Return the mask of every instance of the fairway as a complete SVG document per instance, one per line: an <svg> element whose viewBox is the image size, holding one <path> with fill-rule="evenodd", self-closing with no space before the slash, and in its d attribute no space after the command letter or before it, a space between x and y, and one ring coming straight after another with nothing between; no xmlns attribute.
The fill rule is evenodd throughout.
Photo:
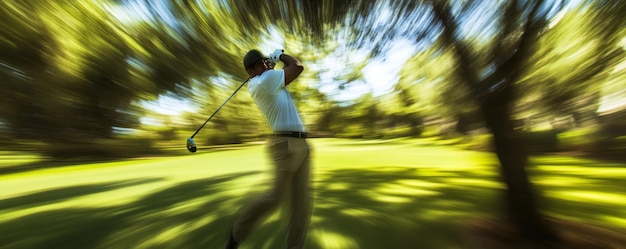
<svg viewBox="0 0 626 249"><path fill-rule="evenodd" d="M263 143L229 149L210 149L199 147L198 154L74 165L59 165L46 169L39 169L0 174L0 248L221 248L238 208L264 189L271 176L271 167L267 160ZM463 222L483 217L497 217L502 215L499 197L503 186L499 181L496 157L490 153L463 150L452 146L434 145L423 139L376 140L310 139L313 149L313 173L315 201L307 248L317 249L440 248L467 248L465 236L458 228ZM545 212L554 217L596 225L617 231L626 229L626 187L621 183L626 176L626 165L593 161L570 157L544 156L531 159L534 165L528 168L532 179L545 196L541 203ZM282 249L285 226L278 212L261 225L241 247L245 249ZM36 157L0 155L0 168L17 164L36 164Z"/></svg>

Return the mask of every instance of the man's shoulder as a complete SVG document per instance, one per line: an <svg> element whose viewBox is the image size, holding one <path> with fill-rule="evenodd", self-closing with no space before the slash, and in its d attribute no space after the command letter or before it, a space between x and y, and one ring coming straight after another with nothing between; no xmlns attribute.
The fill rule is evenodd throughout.
<svg viewBox="0 0 626 249"><path fill-rule="evenodd" d="M252 85L262 85L265 90L266 91L274 95L282 87L284 87L284 74L283 70L269 70L252 79L256 81Z"/></svg>
<svg viewBox="0 0 626 249"><path fill-rule="evenodd" d="M273 70L268 70L264 72L260 75L259 76L260 80L262 81L270 79L273 79L273 77L276 77L282 74L283 74L283 70L275 70L271 69Z"/></svg>

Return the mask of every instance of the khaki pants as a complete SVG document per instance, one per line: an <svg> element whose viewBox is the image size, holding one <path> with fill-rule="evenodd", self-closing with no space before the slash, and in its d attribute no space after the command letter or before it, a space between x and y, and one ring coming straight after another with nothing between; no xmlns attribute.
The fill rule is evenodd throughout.
<svg viewBox="0 0 626 249"><path fill-rule="evenodd" d="M308 224L310 219L311 207L311 194L309 190L310 172L310 149L305 139L286 137L272 137L269 142L268 147L275 169L275 175L273 186L266 192L245 208L243 212L235 222L233 228L233 237L238 241L243 241L250 233L259 220L264 217L279 206L283 198L287 197L290 205L287 241L288 248L303 248L305 242Z"/></svg>

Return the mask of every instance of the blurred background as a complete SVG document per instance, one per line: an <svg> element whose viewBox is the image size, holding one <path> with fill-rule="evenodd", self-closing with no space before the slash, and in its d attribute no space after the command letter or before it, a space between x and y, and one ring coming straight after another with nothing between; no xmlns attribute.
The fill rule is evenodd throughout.
<svg viewBox="0 0 626 249"><path fill-rule="evenodd" d="M526 134L533 150L599 152L617 155L626 148L626 95L624 5L623 1L516 1L516 5L504 1L440 2L444 10L426 1L344 1L265 3L253 1L75 1L3 1L0 6L0 142L5 150L26 150L57 158L83 156L115 157L146 153L174 144L178 146L222 103L247 76L242 67L242 56L251 48L267 52L279 47L303 61L307 71L290 89L297 101L309 129L314 135L357 138L375 138L440 136L470 139L477 148L487 147L489 133L480 106L503 89L513 89L494 105L508 106L507 115L515 129ZM246 92L242 90L208 125L196 139L199 144L229 144L256 140L269 130Z"/></svg>
<svg viewBox="0 0 626 249"><path fill-rule="evenodd" d="M136 245L154 236L166 248L208 247L223 243L218 231L225 232L234 206L240 206L242 192L261 175L256 163L262 162L260 146L220 153L186 156L185 141L247 77L241 59L250 48L268 53L278 48L301 60L306 70L289 89L319 150L315 199L331 202L317 206L312 221L315 248L416 248L407 244L436 248L458 248L468 243L449 240L458 229L449 222L479 216L507 217L524 237L534 241L556 241L550 227L539 213L547 210L553 218L607 226L618 231L624 227L625 190L622 185L626 148L626 1L600 0L423 1L419 0L374 1L266 1L142 0L33 1L9 0L0 2L0 198L0 225L13 232L0 240L8 248L47 248L62 245L66 248L91 248L85 244L109 248L151 248L152 244ZM271 132L246 90L238 92L194 139L200 147L251 144L264 140ZM568 238L591 241L578 249L605 239L574 225ZM252 241L262 242L276 230L275 221ZM487 225L494 232L508 231L508 226ZM395 234L379 233L382 225ZM276 248L277 238L265 248ZM84 167L58 169L72 164ZM209 164L234 167L205 167Z"/></svg>

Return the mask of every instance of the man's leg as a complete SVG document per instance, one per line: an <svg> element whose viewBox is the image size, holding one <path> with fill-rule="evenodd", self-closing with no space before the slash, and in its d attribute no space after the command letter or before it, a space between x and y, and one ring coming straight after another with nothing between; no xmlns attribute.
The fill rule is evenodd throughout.
<svg viewBox="0 0 626 249"><path fill-rule="evenodd" d="M312 198L310 190L310 149L305 140L301 139L294 142L294 150L297 151L293 154L298 154L298 159L295 163L300 164L292 179L291 185L290 208L290 218L288 227L287 248L292 249L299 249L303 248L306 240L308 226L310 218L312 206Z"/></svg>
<svg viewBox="0 0 626 249"><path fill-rule="evenodd" d="M288 167L293 159L288 147L288 143L286 138L272 138L269 144L269 148L275 168L275 177L273 185L271 189L249 205L239 217L233 225L232 235L237 242L243 241L251 232L251 231L260 219L265 217L269 212L273 210L279 205L281 200L289 189L293 176L294 171Z"/></svg>

